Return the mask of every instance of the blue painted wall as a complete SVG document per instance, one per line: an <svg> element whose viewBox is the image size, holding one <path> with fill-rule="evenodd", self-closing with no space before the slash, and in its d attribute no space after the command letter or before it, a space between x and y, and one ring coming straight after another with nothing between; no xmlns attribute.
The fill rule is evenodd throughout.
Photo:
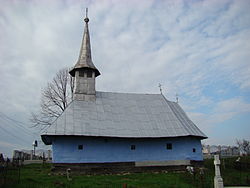
<svg viewBox="0 0 250 188"><path fill-rule="evenodd" d="M86 163L109 162L120 162L143 161L153 161L176 160L203 160L201 143L199 138L193 137L166 138L158 139L132 139L110 138L87 137L75 136L68 137L70 136L62 137L54 137L52 142L53 154L53 163ZM166 143L172 143L172 150L166 150ZM136 145L136 149L131 151L131 145ZM83 145L83 149L81 150L78 149L78 145ZM193 148L195 148L196 152L193 152Z"/></svg>

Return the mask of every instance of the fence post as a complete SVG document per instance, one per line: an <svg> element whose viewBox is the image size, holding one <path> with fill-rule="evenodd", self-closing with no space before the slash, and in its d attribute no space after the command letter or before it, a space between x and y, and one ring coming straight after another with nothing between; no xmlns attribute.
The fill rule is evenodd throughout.
<svg viewBox="0 0 250 188"><path fill-rule="evenodd" d="M6 183L7 169L7 167L5 165L3 174L4 180L3 185L5 188Z"/></svg>
<svg viewBox="0 0 250 188"><path fill-rule="evenodd" d="M223 180L220 173L220 162L219 155L214 155L214 159L215 171L214 184L214 188L224 188L223 181Z"/></svg>
<svg viewBox="0 0 250 188"><path fill-rule="evenodd" d="M20 183L20 167L18 167L18 183Z"/></svg>

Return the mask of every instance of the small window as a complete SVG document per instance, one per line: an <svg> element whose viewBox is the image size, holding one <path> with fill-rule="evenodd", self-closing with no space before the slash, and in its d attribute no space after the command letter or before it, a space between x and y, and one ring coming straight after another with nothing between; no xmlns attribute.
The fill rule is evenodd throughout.
<svg viewBox="0 0 250 188"><path fill-rule="evenodd" d="M88 78L92 78L92 71L87 71L87 76Z"/></svg>
<svg viewBox="0 0 250 188"><path fill-rule="evenodd" d="M197 152L196 151L195 147L194 149L193 147L193 153Z"/></svg>
<svg viewBox="0 0 250 188"><path fill-rule="evenodd" d="M78 150L83 150L83 145L78 145Z"/></svg>
<svg viewBox="0 0 250 188"><path fill-rule="evenodd" d="M131 145L131 150L135 150L136 148L136 146L135 145Z"/></svg>
<svg viewBox="0 0 250 188"><path fill-rule="evenodd" d="M79 77L84 77L84 72L83 71L79 71Z"/></svg>
<svg viewBox="0 0 250 188"><path fill-rule="evenodd" d="M167 151L168 150L172 150L172 143L167 143L166 146Z"/></svg>

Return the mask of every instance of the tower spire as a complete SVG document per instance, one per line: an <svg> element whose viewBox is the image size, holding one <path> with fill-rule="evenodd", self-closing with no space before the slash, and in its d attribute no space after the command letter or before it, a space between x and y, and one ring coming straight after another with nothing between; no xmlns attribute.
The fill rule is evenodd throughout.
<svg viewBox="0 0 250 188"><path fill-rule="evenodd" d="M75 74L75 71L78 69L92 69L95 73L95 77L99 76L100 74L99 70L96 68L92 61L91 52L90 38L88 26L89 19L88 16L88 8L86 8L86 15L85 19L84 17L85 25L82 42L80 51L79 56L79 57L76 64L75 65L69 72L74 78Z"/></svg>
<svg viewBox="0 0 250 188"><path fill-rule="evenodd" d="M100 75L99 71L95 66L92 61L91 52L90 38L88 26L89 19L88 16L88 9L86 9L86 16L84 19L85 25L82 42L80 51L78 59L75 65L69 72L73 78L74 76L75 78L75 82L73 99L75 100L94 101L96 98L95 82L95 78Z"/></svg>

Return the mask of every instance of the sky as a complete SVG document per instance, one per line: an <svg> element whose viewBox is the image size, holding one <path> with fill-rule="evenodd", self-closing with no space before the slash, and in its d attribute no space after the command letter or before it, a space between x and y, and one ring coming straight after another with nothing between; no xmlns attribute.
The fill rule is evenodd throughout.
<svg viewBox="0 0 250 188"><path fill-rule="evenodd" d="M31 128L30 118L32 113L39 111L41 94L41 90L51 81L57 71L65 67L71 67L76 63L79 53L84 26L85 8L88 7L89 24L93 62L101 73L96 82L96 90L103 91L138 93L160 93L158 86L161 82L163 93L168 100L175 101L178 93L179 103L194 123L207 135L208 139L203 140L203 144L230 145L235 145L235 139L250 139L250 41L250 0L161 0L157 1L145 0L115 0L89 1L79 0L35 1L25 0L0 0L0 73L1 77L0 88L0 152L7 156L11 156L14 149L32 149L32 141L38 140L38 148L47 148L41 141L39 130Z"/></svg>

